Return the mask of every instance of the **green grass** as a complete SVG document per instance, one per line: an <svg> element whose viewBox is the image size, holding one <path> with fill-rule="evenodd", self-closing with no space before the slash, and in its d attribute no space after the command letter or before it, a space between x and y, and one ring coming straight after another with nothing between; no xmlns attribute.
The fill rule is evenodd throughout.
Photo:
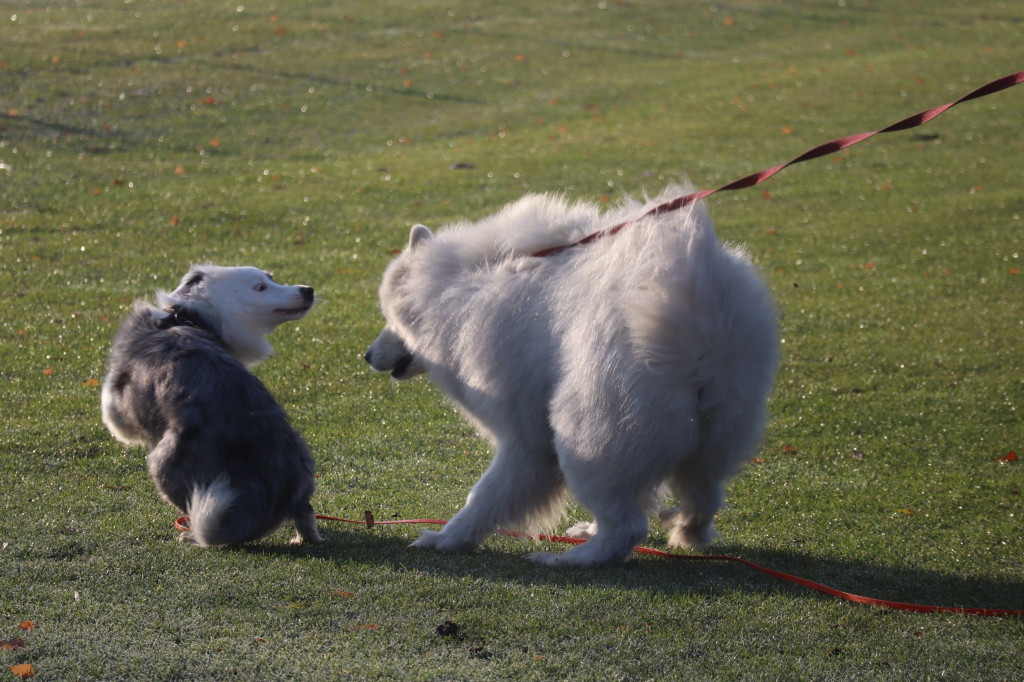
<svg viewBox="0 0 1024 682"><path fill-rule="evenodd" d="M318 464L317 510L352 517L450 517L490 458L486 447L426 380L397 385L370 373L360 356L381 325L375 297L379 275L411 225L481 217L528 191L612 201L686 177L705 188L778 163L832 137L874 129L1024 67L1024 6L995 0L948 3L820 1L798 3L528 2L112 2L4 3L0 16L0 464L0 640L22 637L26 647L0 651L0 666L31 663L38 678L735 679L1014 679L1022 675L1023 620L906 614L839 602L734 566L639 558L620 569L551 571L522 561L530 543L497 537L468 557L404 551L419 529L323 525L324 546L290 548L284 531L244 550L203 551L174 542L173 510L159 499L146 475L143 452L117 444L99 422L99 385L112 333L133 300L172 286L192 261L260 265L286 281L314 285L322 302L307 319L274 333L278 355L257 369L308 439ZM784 353L761 458L736 480L717 523L725 538L715 549L863 594L910 602L1024 609L1023 466L994 459L1024 448L1024 201L1021 192L1023 87L955 108L921 130L878 137L850 151L789 169L758 189L717 196L709 202L722 237L746 245L763 268L779 304ZM446 619L459 623L458 638L434 633Z"/></svg>

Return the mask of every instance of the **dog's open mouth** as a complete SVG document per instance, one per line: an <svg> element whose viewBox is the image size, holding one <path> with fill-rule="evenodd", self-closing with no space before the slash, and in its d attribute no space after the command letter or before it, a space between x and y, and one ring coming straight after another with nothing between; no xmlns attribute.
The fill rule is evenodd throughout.
<svg viewBox="0 0 1024 682"><path fill-rule="evenodd" d="M273 311L276 315L292 317L298 316L302 316L309 312L312 306L312 303L292 308L278 308Z"/></svg>
<svg viewBox="0 0 1024 682"><path fill-rule="evenodd" d="M396 379L402 379L412 363L414 359L414 355L411 353L407 353L398 360L393 369L392 373L392 377Z"/></svg>

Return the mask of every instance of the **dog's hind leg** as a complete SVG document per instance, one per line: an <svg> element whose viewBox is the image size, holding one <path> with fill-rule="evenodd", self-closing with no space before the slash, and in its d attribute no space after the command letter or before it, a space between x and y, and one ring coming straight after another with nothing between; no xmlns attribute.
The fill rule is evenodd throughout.
<svg viewBox="0 0 1024 682"><path fill-rule="evenodd" d="M602 441L600 447L585 439L556 438L559 459L569 488L578 501L594 514L593 522L578 525L568 531L572 536L588 538L586 542L575 546L561 554L539 552L527 555L526 559L547 565L598 566L618 564L627 560L635 546L648 536L647 512L656 504L655 486L647 469L615 469L608 466L608 460L594 454L594 450L607 445L609 441Z"/></svg>
<svg viewBox="0 0 1024 682"><path fill-rule="evenodd" d="M323 542L323 538L319 534L316 521L316 515L312 506L308 500L304 500L296 505L296 509L293 515L293 519L296 531L296 536L291 540L291 544L300 544L304 542L319 543Z"/></svg>
<svg viewBox="0 0 1024 682"><path fill-rule="evenodd" d="M669 479L670 486L677 499L677 506L663 510L659 515L663 527L668 534L669 545L693 548L699 548L712 542L719 536L713 523L714 517L724 500L723 483L682 465L672 473Z"/></svg>
<svg viewBox="0 0 1024 682"><path fill-rule="evenodd" d="M431 548L451 552L465 552L474 548L499 527L526 529L551 522L561 512L564 489L564 482L554 454L530 449L519 443L501 442L498 447L494 460L470 492L465 506L439 531L425 531L410 545L411 549Z"/></svg>
<svg viewBox="0 0 1024 682"><path fill-rule="evenodd" d="M634 547L646 537L648 532L647 519L642 505L637 501L621 499L611 506L603 509L595 515L596 521L591 526L599 529L584 543L575 546L560 554L545 552L530 553L525 557L529 560L551 566L603 566L623 563L628 559Z"/></svg>

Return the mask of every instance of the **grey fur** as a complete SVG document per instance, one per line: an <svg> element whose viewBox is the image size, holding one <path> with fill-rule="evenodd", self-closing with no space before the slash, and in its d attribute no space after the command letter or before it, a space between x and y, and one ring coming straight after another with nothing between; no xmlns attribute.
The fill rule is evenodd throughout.
<svg viewBox="0 0 1024 682"><path fill-rule="evenodd" d="M156 488L165 499L190 517L191 531L181 539L205 546L236 545L268 536L290 517L298 533L293 542L321 542L310 500L315 486L314 465L307 446L264 384L235 356L225 339L224 324L230 324L237 289L255 301L265 300L267 316L275 315L263 328L303 316L314 301L311 287L282 287L254 268L219 268L215 266L198 266L189 271L175 292L157 295L166 310L140 302L123 323L114 340L102 394L103 421L114 435L124 442L142 444L149 449L147 465ZM260 282L260 293L246 292L243 276ZM232 283L217 289L211 285L218 278ZM264 299L259 298L268 286L276 288ZM245 355L248 365L263 359ZM284 310L282 300L294 306Z"/></svg>

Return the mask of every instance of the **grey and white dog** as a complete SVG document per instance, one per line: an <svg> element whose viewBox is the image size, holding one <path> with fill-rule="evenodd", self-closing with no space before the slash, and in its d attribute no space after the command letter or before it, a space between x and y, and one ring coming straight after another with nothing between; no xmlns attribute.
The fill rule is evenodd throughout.
<svg viewBox="0 0 1024 682"><path fill-rule="evenodd" d="M146 445L148 470L161 496L190 517L190 529L180 539L203 546L235 545L266 537L290 517L298 531L293 543L321 541L310 499L315 486L313 461L305 443L264 384L248 370L273 352L266 336L280 323L302 318L314 304L313 287L277 285L269 274L254 267L193 266L172 293L157 291L158 308L139 300L115 337L102 390L102 420L114 436L125 443Z"/></svg>

